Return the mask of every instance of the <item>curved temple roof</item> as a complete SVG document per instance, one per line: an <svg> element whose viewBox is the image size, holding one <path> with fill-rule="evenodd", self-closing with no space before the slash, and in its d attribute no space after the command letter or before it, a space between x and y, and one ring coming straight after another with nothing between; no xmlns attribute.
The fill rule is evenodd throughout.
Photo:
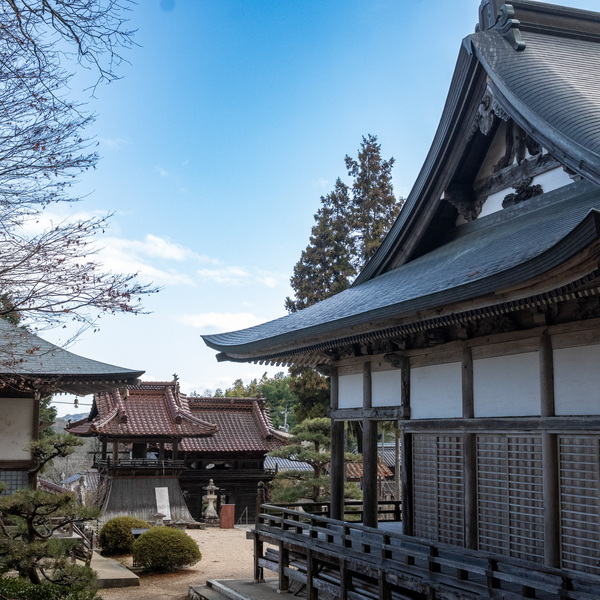
<svg viewBox="0 0 600 600"><path fill-rule="evenodd" d="M478 299L479 306L496 304L495 291L524 282L560 266L599 240L600 176L600 14L524 0L514 0L514 14L504 5L491 23L480 20L480 30L463 40L449 95L428 157L396 223L350 289L302 311L244 330L202 337L208 346L219 351L218 360L250 361L273 360L334 341L397 324L418 322L428 315L443 314L448 305ZM490 88L504 118L511 118L562 164L586 179L462 226L442 245L418 257L415 250L471 142L468 134L476 120L480 102L486 87ZM498 0L483 0L482 8L500 6Z"/></svg>
<svg viewBox="0 0 600 600"><path fill-rule="evenodd" d="M133 439L137 437L155 437L180 438L192 436L205 436L214 434L217 430L216 425L201 419L190 411L186 395L180 394L177 382L143 382L139 385L102 392L94 396L94 403L89 417L68 426L67 430L71 433L84 436L101 436Z"/></svg>
<svg viewBox="0 0 600 600"><path fill-rule="evenodd" d="M0 319L0 385L12 388L32 387L42 390L46 393L67 393L83 395L123 385L135 384L145 371L132 370L82 357L57 346L21 328Z"/></svg>

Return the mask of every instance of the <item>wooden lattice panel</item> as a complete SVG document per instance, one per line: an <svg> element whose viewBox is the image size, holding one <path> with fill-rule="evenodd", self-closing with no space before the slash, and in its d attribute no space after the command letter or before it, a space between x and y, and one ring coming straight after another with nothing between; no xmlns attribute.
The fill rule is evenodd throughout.
<svg viewBox="0 0 600 600"><path fill-rule="evenodd" d="M518 558L542 562L544 557L543 520L543 491L541 438L537 436L511 436L504 434L482 434L477 437L478 537L480 550L500 553Z"/></svg>
<svg viewBox="0 0 600 600"><path fill-rule="evenodd" d="M561 559L563 568L592 573L600 575L600 527L599 442L598 437L570 436L559 436L560 484L561 493L560 500L561 528Z"/></svg>
<svg viewBox="0 0 600 600"><path fill-rule="evenodd" d="M416 536L438 541L462 546L464 542L464 495L463 472L463 446L461 437L454 435L431 435L421 434L413 437L414 509L415 516L414 523Z"/></svg>

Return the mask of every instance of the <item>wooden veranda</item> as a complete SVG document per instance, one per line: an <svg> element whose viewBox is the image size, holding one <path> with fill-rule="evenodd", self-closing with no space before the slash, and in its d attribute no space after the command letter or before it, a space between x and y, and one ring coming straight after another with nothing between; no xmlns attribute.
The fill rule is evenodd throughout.
<svg viewBox="0 0 600 600"><path fill-rule="evenodd" d="M401 534L401 502L380 502L378 506L379 528L366 527L361 523L362 507L360 502L349 502L344 506L344 517L352 520L343 521L328 518L329 505L320 505L316 511L306 512L298 505L262 504L257 516L255 530L251 533L255 545L254 578L257 583L262 581L264 568L277 573L279 592L288 592L293 580L306 587L308 600L322 598L400 600L462 600L480 598L496 598L506 600L522 600L526 598L549 600L597 600L600 596L600 577L575 573L566 576L564 571L544 567L540 565L408 536Z"/></svg>

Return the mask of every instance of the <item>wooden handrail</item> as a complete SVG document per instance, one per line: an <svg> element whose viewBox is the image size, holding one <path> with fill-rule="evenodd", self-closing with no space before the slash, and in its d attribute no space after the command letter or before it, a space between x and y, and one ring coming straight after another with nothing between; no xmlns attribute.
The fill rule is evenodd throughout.
<svg viewBox="0 0 600 600"><path fill-rule="evenodd" d="M296 550L303 547L308 551L318 551L321 556L331 556L331 565L340 565L340 580L348 568L361 577L367 569L375 573L387 573L397 580L403 580L403 574L411 581L420 580L422 585L435 587L441 581L476 594L492 595L503 589L511 593L511 597L538 597L545 594L549 597L565 600L578 600L582 598L600 598L600 577L579 573L572 573L530 562L484 552L471 550L365 526L360 523L338 521L319 514L298 511L298 505L283 505L263 504L260 508L255 535L273 543L288 544Z"/></svg>

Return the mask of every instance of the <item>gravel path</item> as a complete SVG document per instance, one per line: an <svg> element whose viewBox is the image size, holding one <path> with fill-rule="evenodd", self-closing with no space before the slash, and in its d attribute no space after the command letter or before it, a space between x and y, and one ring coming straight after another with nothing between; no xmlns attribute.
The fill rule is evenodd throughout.
<svg viewBox="0 0 600 600"><path fill-rule="evenodd" d="M104 600L185 600L189 585L203 585L207 579L250 579L253 575L253 541L246 538L246 531L239 529L208 528L203 530L187 530L186 532L197 542L203 558L192 567L165 575L150 575L140 574L140 587L100 590L100 594ZM122 562L126 565L131 565L131 558L125 558Z"/></svg>

